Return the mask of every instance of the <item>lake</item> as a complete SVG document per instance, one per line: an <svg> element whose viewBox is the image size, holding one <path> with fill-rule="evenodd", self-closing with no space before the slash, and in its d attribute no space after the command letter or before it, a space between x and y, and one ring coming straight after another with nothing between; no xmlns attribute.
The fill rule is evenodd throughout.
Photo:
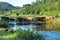
<svg viewBox="0 0 60 40"><path fill-rule="evenodd" d="M14 25L11 25L8 27L15 30L18 29L28 30L28 28L31 32L33 30L38 32L39 34L43 35L44 39L45 40L60 40L60 31L49 31L51 29L54 28L54 25L50 24L51 25L31 25L33 24L29 25L16 25L15 21L14 23L13 21ZM49 29L49 30L45 31L40 30L42 29L46 29L44 30L48 29Z"/></svg>

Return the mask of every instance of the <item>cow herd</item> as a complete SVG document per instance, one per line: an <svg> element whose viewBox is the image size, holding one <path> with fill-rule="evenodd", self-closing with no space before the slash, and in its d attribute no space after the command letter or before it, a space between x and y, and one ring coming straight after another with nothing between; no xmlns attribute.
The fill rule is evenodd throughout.
<svg viewBox="0 0 60 40"><path fill-rule="evenodd" d="M52 20L55 19L55 16L48 16L44 19L48 20Z"/></svg>
<svg viewBox="0 0 60 40"><path fill-rule="evenodd" d="M1 20L5 21L3 20L10 21L14 21L15 20L17 24L31 24L35 23L38 24L42 23L46 23L47 20L51 20L55 19L55 16L51 16L43 17L37 17L29 18L19 17L15 19L13 18L11 18L4 16L0 18L2 19Z"/></svg>

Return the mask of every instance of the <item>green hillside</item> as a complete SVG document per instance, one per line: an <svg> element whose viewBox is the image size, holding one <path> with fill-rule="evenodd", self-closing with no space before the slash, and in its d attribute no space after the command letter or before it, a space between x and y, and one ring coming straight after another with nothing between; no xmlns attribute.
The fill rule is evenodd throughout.
<svg viewBox="0 0 60 40"><path fill-rule="evenodd" d="M16 15L23 17L30 17L43 16L60 16L60 0L36 0L36 2L32 2L31 4L27 4L23 5L24 6L19 9L17 9L6 12L2 13L4 12L1 12L1 15L4 14L4 16L14 17L18 16ZM14 15L15 16L13 16L13 15Z"/></svg>
<svg viewBox="0 0 60 40"><path fill-rule="evenodd" d="M7 11L15 8L15 7L8 3L4 2L0 2L0 12L3 11Z"/></svg>

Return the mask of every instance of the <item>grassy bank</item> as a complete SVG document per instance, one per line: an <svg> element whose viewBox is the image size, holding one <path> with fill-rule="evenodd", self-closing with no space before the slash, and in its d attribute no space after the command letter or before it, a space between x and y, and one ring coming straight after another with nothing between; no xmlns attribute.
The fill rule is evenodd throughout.
<svg viewBox="0 0 60 40"><path fill-rule="evenodd" d="M46 22L48 26L46 26L52 29L50 30L59 31L60 31L60 18L55 18L54 20L50 20L46 21Z"/></svg>
<svg viewBox="0 0 60 40"><path fill-rule="evenodd" d="M32 40L43 40L43 39L42 35L40 35L36 33L33 34L33 32L28 30L29 31L20 30L18 30L12 33L13 32L10 32L0 31L0 40L29 40L27 39Z"/></svg>
<svg viewBox="0 0 60 40"><path fill-rule="evenodd" d="M59 26L60 22L60 18L54 18L56 19L45 21L49 24L50 23L54 24L58 24Z"/></svg>

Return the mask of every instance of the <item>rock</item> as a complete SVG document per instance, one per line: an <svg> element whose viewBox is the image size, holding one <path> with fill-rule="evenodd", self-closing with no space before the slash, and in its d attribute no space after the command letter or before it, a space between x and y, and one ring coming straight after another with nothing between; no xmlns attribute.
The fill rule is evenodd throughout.
<svg viewBox="0 0 60 40"><path fill-rule="evenodd" d="M14 33L15 31L16 30L6 28L4 31Z"/></svg>

